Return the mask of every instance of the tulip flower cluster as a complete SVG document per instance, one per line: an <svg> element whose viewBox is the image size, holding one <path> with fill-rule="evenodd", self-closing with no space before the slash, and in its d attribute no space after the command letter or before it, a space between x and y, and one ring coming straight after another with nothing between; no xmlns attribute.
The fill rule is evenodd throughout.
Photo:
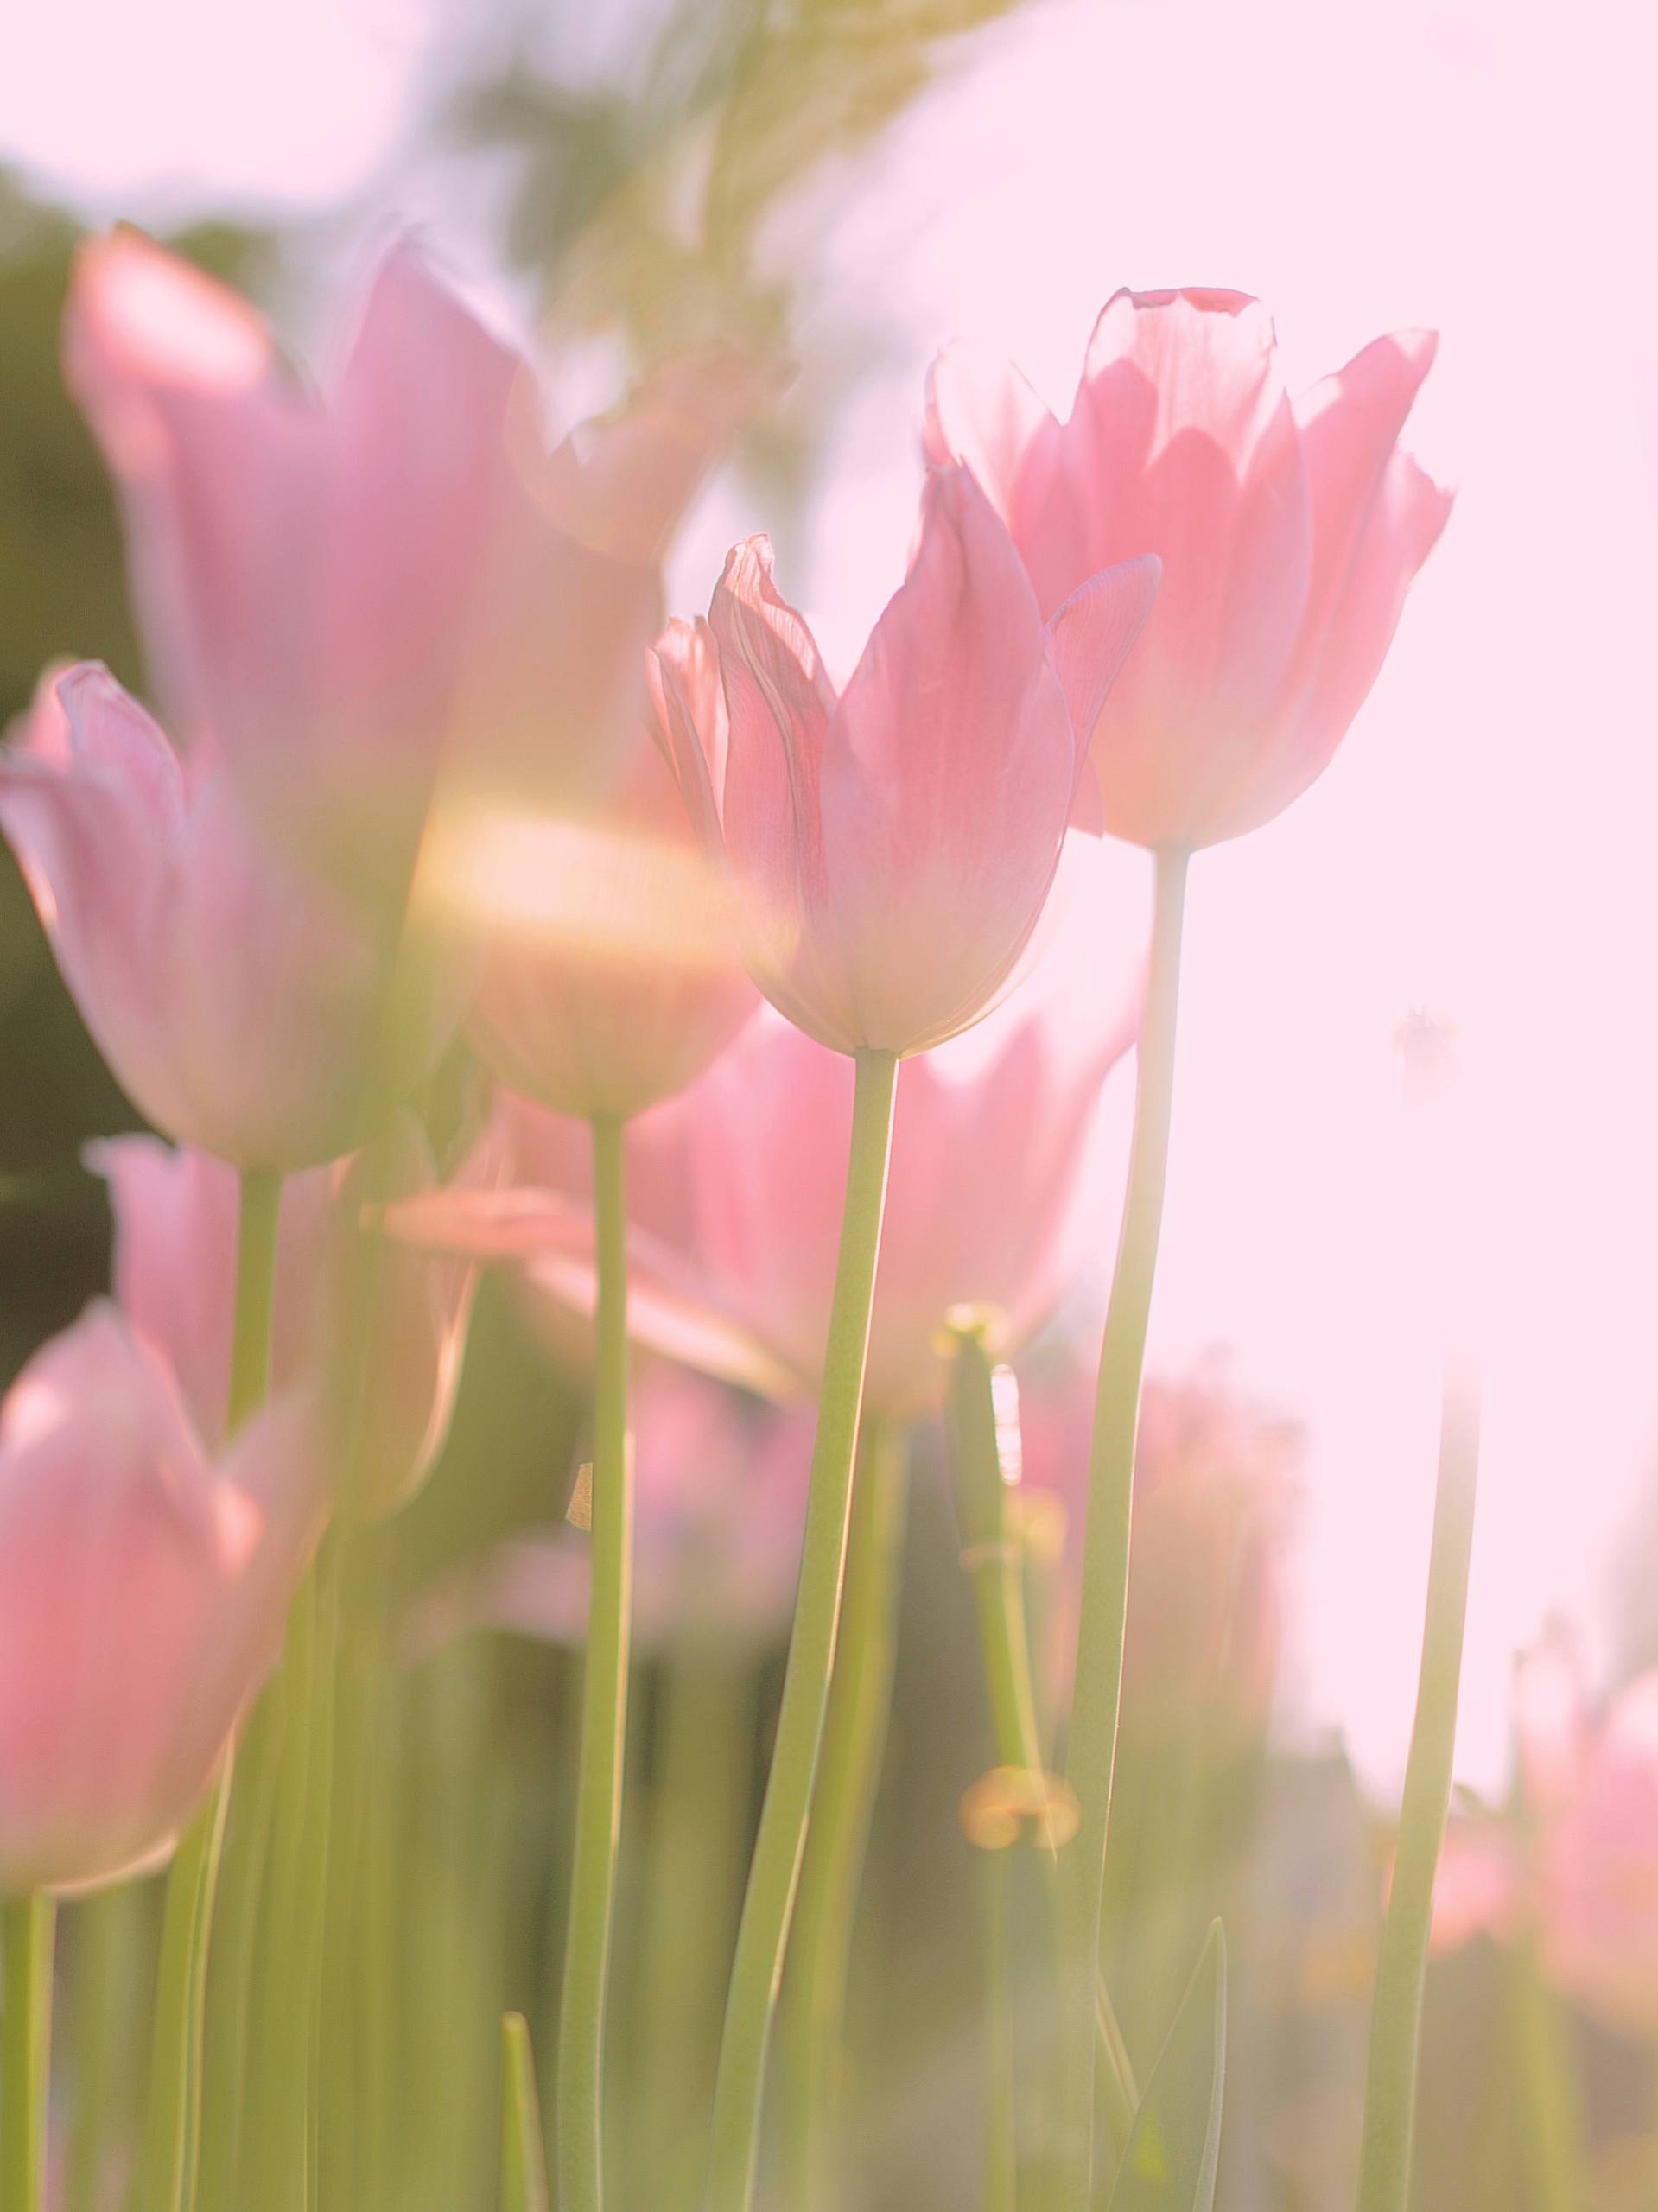
<svg viewBox="0 0 1658 2212"><path fill-rule="evenodd" d="M1102 1880L1124 1682L1134 1729L1164 1732L1223 1685L1234 1739L1260 1734L1277 1645L1279 1431L1255 1430L1215 1386L1140 1391L1170 1117L1182 892L1191 855L1268 822L1326 766L1369 689L1449 502L1397 443L1433 342L1383 338L1302 400L1286 393L1265 308L1226 291L1119 293L1103 310L1063 424L1013 370L948 351L926 390L918 532L854 668L835 682L762 536L732 550L702 618L667 620L659 565L685 507L775 385L774 365L719 342L659 360L615 412L549 446L537 374L410 245L384 257L328 373L302 383L247 305L133 232L88 244L71 287L64 365L118 490L151 706L91 664L52 671L0 761L0 820L86 1027L149 1134L93 1147L115 1212L112 1298L35 1356L8 1396L0 1432L0 1887L8 1900L4 2212L39 2212L49 2110L35 2018L50 1986L51 1900L170 1862L153 1992L154 2057L130 2174L143 2212L318 2205L324 2012L390 2008L384 1947L353 1986L339 1898L376 1806L342 1755L363 1691L487 1622L579 1655L547 2082L560 2212L677 2199L665 2133L614 2165L618 1879L638 1827L639 1662L710 1669L788 1636L756 1805L729 1783L741 1904L689 1892L695 1798L654 1962L708 1925L722 2023L689 2118L691 2196L715 2212L843 2203L837 2117L850 1934L886 1726L910 1462L948 1466L982 1667L937 1694L989 1719L998 1757L962 1811L975 1840L1024 1842L1035 1936L1001 1967L1034 1972L1035 2074L993 2033L988 2092L1021 2203L1149 2205L1134 2177L1173 2158L1182 2212L1213 2201L1225 1980L1217 1941L1144 2094L1100 1969ZM385 1527L422 1493L448 1434L475 1293L492 1276L589 1406L578 1480L493 1548L387 1590ZM1030 1382L1030 1484L1020 1484L1005 1373L1062 1313L1075 1338L1115 1241L1096 1398ZM1410 2097L1418 1976L1378 1987L1372 2098ZM531 2075L510 2036L507 2204L545 2202ZM1059 1495L1071 1538L1039 1643L1039 1497ZM1397 2126L1366 2138L1366 2212L1403 2204ZM1134 1127L1126 1171L1106 1107L1134 1058ZM684 1986L664 1980L644 2037L677 2033ZM1404 1957L1426 1919L1402 1872L1394 1891ZM1128 1618L1131 1529L1149 1577ZM1214 2095L1167 2101L1194 2063Z"/></svg>

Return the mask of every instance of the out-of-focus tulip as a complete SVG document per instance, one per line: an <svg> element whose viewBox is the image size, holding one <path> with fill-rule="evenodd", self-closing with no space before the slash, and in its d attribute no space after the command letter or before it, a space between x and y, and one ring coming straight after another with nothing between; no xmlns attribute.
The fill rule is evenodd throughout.
<svg viewBox="0 0 1658 2212"><path fill-rule="evenodd" d="M495 914L468 1029L479 1053L502 1078L545 1107L567 1115L630 1117L686 1087L742 1027L759 1001L734 951L727 887L695 836L669 767L654 745L645 745L620 790L600 814L557 824L506 823L474 854L472 866L488 879L476 904Z"/></svg>
<svg viewBox="0 0 1658 2212"><path fill-rule="evenodd" d="M381 921L266 842L206 747L181 760L156 723L98 664L84 664L41 688L22 739L0 753L0 826L15 849L67 985L95 1041L131 1100L157 1127L239 1166L294 1168L334 1158L359 1141L385 1028L393 948ZM461 1012L459 992L440 983L399 1036L410 1082L435 1063Z"/></svg>
<svg viewBox="0 0 1658 2212"><path fill-rule="evenodd" d="M1523 1933L1534 1942L1542 1974L1560 1993L1604 2026L1636 2039L1658 2041L1658 1670L1638 1676L1598 1713L1589 1703L1574 1648L1563 1630L1555 1630L1521 1658L1515 1670L1514 1705L1518 1770L1515 1802L1505 1814L1460 1812L1450 1823L1434 1898L1433 1941L1436 1950L1453 1950L1482 1931L1504 1942Z"/></svg>
<svg viewBox="0 0 1658 2212"><path fill-rule="evenodd" d="M1234 1739L1256 1738L1268 1721L1282 1637L1287 1522L1299 1439L1293 1427L1255 1408L1231 1386L1219 1363L1207 1361L1180 1378L1149 1379L1144 1389L1136 1448L1131 1574L1121 1722L1124 1731L1149 1742L1197 1727ZM1056 1494L1067 1509L1068 1530L1079 1537L1096 1392L1094 1373L1078 1363L1058 1379L1039 1375L1021 1393L1022 1473L1028 1491Z"/></svg>
<svg viewBox="0 0 1658 2212"><path fill-rule="evenodd" d="M1643 2040L1658 2040L1658 1673L1648 1673L1623 1690L1589 1739L1572 1796L1542 1827L1538 1867L1541 1967L1554 1986L1591 2017L1617 2031Z"/></svg>
<svg viewBox="0 0 1658 2212"><path fill-rule="evenodd" d="M1109 830L1151 847L1198 848L1258 827L1286 806L1326 766L1379 671L1411 581L1443 529L1451 500L1395 443L1435 347L1427 333L1379 339L1294 404L1283 389L1270 317L1258 302L1230 291L1121 292L1108 303L1095 330L1070 417L1061 424L1012 366L954 347L934 364L924 435L931 458L966 461L986 488L1024 556L1042 610L1051 613L1095 570L1134 554L1159 553L1164 576L1153 618L1095 724L1093 749Z"/></svg>
<svg viewBox="0 0 1658 2212"><path fill-rule="evenodd" d="M303 1398L277 1399L251 1421L222 1458L207 1452L160 1358L133 1336L111 1307L98 1304L34 1358L8 1395L0 1419L0 1891L111 1879L165 1851L205 1791L240 1713L275 1660L287 1606L320 1528L322 1493L317 1446Z"/></svg>
<svg viewBox="0 0 1658 2212"><path fill-rule="evenodd" d="M726 1386L659 1360L641 1370L631 1409L635 1458L634 1631L645 1648L712 1642L756 1645L782 1633L796 1586L811 1446L811 1420L805 1408L776 1408L743 1399ZM422 1641L482 1624L578 1646L586 1632L591 1548L585 1536L562 1531L512 1541L435 1590L417 1634Z"/></svg>
<svg viewBox="0 0 1658 2212"><path fill-rule="evenodd" d="M376 1268L363 1275L353 1267L366 1192L360 1158L287 1178L282 1194L273 1323L272 1381L277 1391L307 1382L321 1408L337 1416L332 1433L319 1423L349 1511L372 1517L403 1504L424 1479L447 1438L463 1354L477 1271L464 1259L428 1257L388 1244ZM229 1385L239 1205L236 1174L211 1155L130 1135L88 1146L86 1164L108 1179L114 1218L113 1291L132 1332L162 1357L175 1376L199 1433L213 1446L224 1435ZM390 1168L394 1186L410 1194L435 1185L431 1154L419 1129L408 1119L399 1124ZM371 1300L359 1376L346 1374L344 1364L357 1325L350 1306L354 1293Z"/></svg>
<svg viewBox="0 0 1658 2212"><path fill-rule="evenodd" d="M1157 592L1156 561L1133 561L1085 579L1045 626L1012 539L967 470L943 467L930 476L910 575L880 616L854 674L837 697L805 623L776 593L768 541L753 538L731 554L705 623L670 625L651 659L662 732L691 813L709 848L722 854L735 887L746 959L765 995L810 1036L841 1052L920 1052L972 1025L996 1001L1032 936L1053 881L1096 718Z"/></svg>
<svg viewBox="0 0 1658 2212"><path fill-rule="evenodd" d="M932 1405L944 1375L937 1334L950 1306L969 1302L995 1309L999 1351L1020 1344L1052 1311L1077 1268L1077 1182L1090 1161L1102 1085L1132 1040L1138 1012L1144 879L1121 849L1075 840L1075 906L1036 972L977 1032L902 1068L869 1356L866 1405L901 1416ZM854 1083L845 1061L765 1010L693 1087L630 1125L630 1325L649 1346L774 1395L815 1388L833 1283ZM518 1188L438 1195L392 1210L393 1231L435 1246L525 1262L542 1287L578 1313L592 1311L593 1264L585 1131L505 1096L499 1108ZM1134 925L1106 918L1132 899Z"/></svg>
<svg viewBox="0 0 1658 2212"><path fill-rule="evenodd" d="M314 393L287 372L263 323L239 298L134 232L120 230L82 250L65 324L65 365L123 491L136 601L163 709L188 742L209 733L259 805L334 873L391 887L406 880L441 764L465 792L553 809L609 782L617 747L632 745L641 706L640 656L661 619L656 561L671 523L754 402L754 364L719 348L668 363L615 417L546 454L534 380L519 355L493 338L407 243L380 261L337 374Z"/></svg>

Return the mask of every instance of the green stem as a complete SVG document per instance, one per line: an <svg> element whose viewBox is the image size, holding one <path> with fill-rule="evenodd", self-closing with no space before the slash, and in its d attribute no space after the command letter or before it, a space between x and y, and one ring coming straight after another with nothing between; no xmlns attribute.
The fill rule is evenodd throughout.
<svg viewBox="0 0 1658 2212"><path fill-rule="evenodd" d="M242 1175L232 1343L226 1427L231 1435L264 1401L270 1385L276 1255L283 1178L276 1171L249 1170Z"/></svg>
<svg viewBox="0 0 1658 2212"><path fill-rule="evenodd" d="M627 1424L627 1254L623 1122L602 1116L593 1122L597 1265L597 1349L592 1480L590 1609L584 1666L582 1714L570 1894L559 2023L555 2122L559 2212L597 2212L602 2199L603 2046L624 1767L631 1610L632 1475Z"/></svg>
<svg viewBox="0 0 1658 2212"><path fill-rule="evenodd" d="M1077 1801L1080 1827L1064 1859L1062 2016L1065 2022L1060 2153L1064 2212L1088 2212L1091 2184L1096 1995L1102 1886L1121 1685L1136 1436L1146 1338L1161 1223L1172 1097L1181 941L1188 855L1168 849L1157 854L1154 913L1147 995L1139 1041L1136 1105L1125 1206L1102 1342L1090 1459L1078 1638L1066 1774Z"/></svg>
<svg viewBox="0 0 1658 2212"><path fill-rule="evenodd" d="M200 2191L207 2207L235 2202L249 2094L248 2062L255 1985L259 1910L270 1866L276 1795L282 1770L285 1720L279 1680L269 1685L249 1724L238 1756L239 1781L222 1870L222 1893L215 1921L214 1970L210 1980L206 2034L215 2063L218 2092L204 2107Z"/></svg>
<svg viewBox="0 0 1658 2212"><path fill-rule="evenodd" d="M1449 1804L1477 1484L1479 1414L1477 1385L1454 1349L1447 1368L1417 1705L1403 1791L1392 1885L1380 1944L1373 2008L1357 2203L1360 2212L1405 2212L1408 2196L1421 2010L1428 1950L1433 1889Z"/></svg>
<svg viewBox="0 0 1658 2212"><path fill-rule="evenodd" d="M1585 2198L1586 2170L1574 2055L1568 2023L1540 1973L1535 1938L1528 1934L1517 1943L1511 1955L1511 2023L1520 2091L1519 2105L1530 2144L1528 2161L1538 2212L1579 2212Z"/></svg>
<svg viewBox="0 0 1658 2212"><path fill-rule="evenodd" d="M1015 2087L1017 2056L1012 1967L1014 1944L1012 1889L1014 1868L1011 1853L1001 1851L986 1853L987 1936L985 1980L986 2090L984 2212L1014 2212L1018 2201L1018 2123Z"/></svg>
<svg viewBox="0 0 1658 2212"><path fill-rule="evenodd" d="M340 1601L340 1536L331 1534L325 1541L316 1562L316 1639L312 1700L305 1753L308 1767L295 1944L295 2023L301 2034L295 2058L302 2091L303 2209L314 2212L318 2200L322 2006L328 1885L333 1838L335 1749L339 1713L338 1677Z"/></svg>
<svg viewBox="0 0 1658 2212"><path fill-rule="evenodd" d="M854 1471L889 1155L898 1062L890 1052L859 1053L848 1174L820 1400L797 1595L772 1757L744 1903L721 2044L712 2132L708 2212L748 2212L755 2180L769 2041L804 1847L836 1647Z"/></svg>
<svg viewBox="0 0 1658 2212"><path fill-rule="evenodd" d="M501 2212L549 2212L549 2190L545 2171L542 2127L527 2023L521 2014L508 2012L502 2022L503 2092L501 2121Z"/></svg>
<svg viewBox="0 0 1658 2212"><path fill-rule="evenodd" d="M97 2212L107 2202L106 2178L113 2152L124 2153L131 2136L138 2088L130 2024L149 1973L144 1942L147 1901L141 1884L123 1882L86 1898L75 1906L69 2039L77 2059L61 2212Z"/></svg>
<svg viewBox="0 0 1658 2212"><path fill-rule="evenodd" d="M632 2163L635 2199L669 2212L688 2212L698 2191L721 1999L731 1961L742 1854L747 1840L756 1703L754 1662L746 1650L696 1640L667 1655L658 1692L656 1774L652 1791L639 1990L635 2008L638 2055L636 2091L646 2118Z"/></svg>
<svg viewBox="0 0 1658 2212"><path fill-rule="evenodd" d="M205 2008L210 1932L232 1783L233 1757L228 1750L212 1793L178 1847L168 1877L157 1980L150 2089L143 2152L142 2202L146 2212L194 2212L200 2158ZM231 1436L262 1402L269 1387L282 1176L274 1171L247 1170L242 1175L226 1432Z"/></svg>
<svg viewBox="0 0 1658 2212"><path fill-rule="evenodd" d="M846 2005L855 1912L884 1758L890 1716L908 1491L907 1439L873 1418L867 1422L852 1503L841 1630L823 1741L810 1834L801 1873L784 2006L784 2034L790 2055L782 2201L802 2212L829 2212L844 2199L835 2179L841 2123Z"/></svg>
<svg viewBox="0 0 1658 2212"><path fill-rule="evenodd" d="M243 2183L252 2202L272 2212L295 2212L305 2197L304 2107L306 2031L309 2014L302 1974L301 1916L312 1759L311 1716L315 1709L319 1635L318 1578L315 1567L304 1577L290 1605L281 1665L265 1695L272 1725L271 1752L277 1770L270 1794L269 1838L257 1908L248 2050L243 2064L249 2100L240 2155ZM261 1773L257 1794L264 1798L265 1777Z"/></svg>
<svg viewBox="0 0 1658 2212"><path fill-rule="evenodd" d="M997 1763L1041 1775L1045 1763L1026 1605L1022 1560L1010 1529L1007 1508L1008 1486L1001 1459L994 1393L994 1370L981 1317L951 1325L953 1348L947 1405L950 1456L964 1542L964 1560L974 1587L988 1700ZM1097 1975L1095 2004L1097 2078L1115 2156L1125 2147L1139 2097L1133 2069L1109 1991ZM1051 1943L1059 1925L1058 1869L1056 1840L1050 1829L1044 1835L1045 1928ZM1004 1927L1013 1929L1011 1878L997 1895ZM1011 1960L1001 1979L1011 1980Z"/></svg>
<svg viewBox="0 0 1658 2212"><path fill-rule="evenodd" d="M43 2212L48 2131L55 1900L44 1891L7 1901L0 1913L0 1942L3 1942L3 2056L0 2063L0 2212Z"/></svg>

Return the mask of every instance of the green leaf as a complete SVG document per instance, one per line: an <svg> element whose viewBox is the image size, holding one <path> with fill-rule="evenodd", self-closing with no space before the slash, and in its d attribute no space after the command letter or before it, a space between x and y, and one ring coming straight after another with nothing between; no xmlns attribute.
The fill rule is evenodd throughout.
<svg viewBox="0 0 1658 2212"><path fill-rule="evenodd" d="M529 2029L522 2014L507 2012L502 2022L503 2074L501 2212L549 2212L549 2195L545 2168L541 2117L532 2065Z"/></svg>
<svg viewBox="0 0 1658 2212"><path fill-rule="evenodd" d="M1226 2027L1226 1963L1223 1930L1217 1920L1211 1925L1204 1949L1175 2022L1140 2101L1109 2201L1109 2212L1212 2212L1220 2145Z"/></svg>

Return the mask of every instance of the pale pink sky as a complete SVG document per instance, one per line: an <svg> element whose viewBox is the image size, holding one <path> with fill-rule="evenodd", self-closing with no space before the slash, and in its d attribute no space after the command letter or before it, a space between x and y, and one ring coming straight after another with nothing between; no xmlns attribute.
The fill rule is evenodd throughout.
<svg viewBox="0 0 1658 2212"><path fill-rule="evenodd" d="M1445 340L1409 435L1427 466L1460 486L1458 510L1412 597L1390 663L1334 769L1283 821L1194 867L1177 1124L1155 1346L1166 1361L1225 1338L1244 1377L1310 1425L1302 1719L1344 1725L1368 1772L1395 1773L1409 1726L1432 1468L1433 1361L1408 1287L1407 1178L1392 1033L1420 1005L1458 1025L1476 1128L1474 1203L1487 1229L1488 1429L1459 1767L1486 1784L1502 1771L1509 1654L1555 1605L1596 1630L1601 1583L1642 1491L1658 1482L1657 874L1649 859L1658 777L1650 666L1658 595L1658 289L1649 280L1658 170L1647 109L1658 50L1649 10L1604 0L1560 11L1539 1L1053 0L981 42L870 163L826 185L809 212L829 252L824 328L862 306L897 326L901 350L848 415L796 594L851 646L900 570L912 516L920 368L938 341L962 335L1013 353L1055 404L1066 404L1094 313L1117 284L1227 283L1272 302L1293 383L1309 382L1386 327L1433 324ZM210 0L84 1L34 13L0 79L0 152L57 178L96 211L159 217L202 194L314 203L396 174L399 120L429 55L422 0L226 9ZM682 599L699 603L727 539L765 521L722 492L708 500L675 567Z"/></svg>

